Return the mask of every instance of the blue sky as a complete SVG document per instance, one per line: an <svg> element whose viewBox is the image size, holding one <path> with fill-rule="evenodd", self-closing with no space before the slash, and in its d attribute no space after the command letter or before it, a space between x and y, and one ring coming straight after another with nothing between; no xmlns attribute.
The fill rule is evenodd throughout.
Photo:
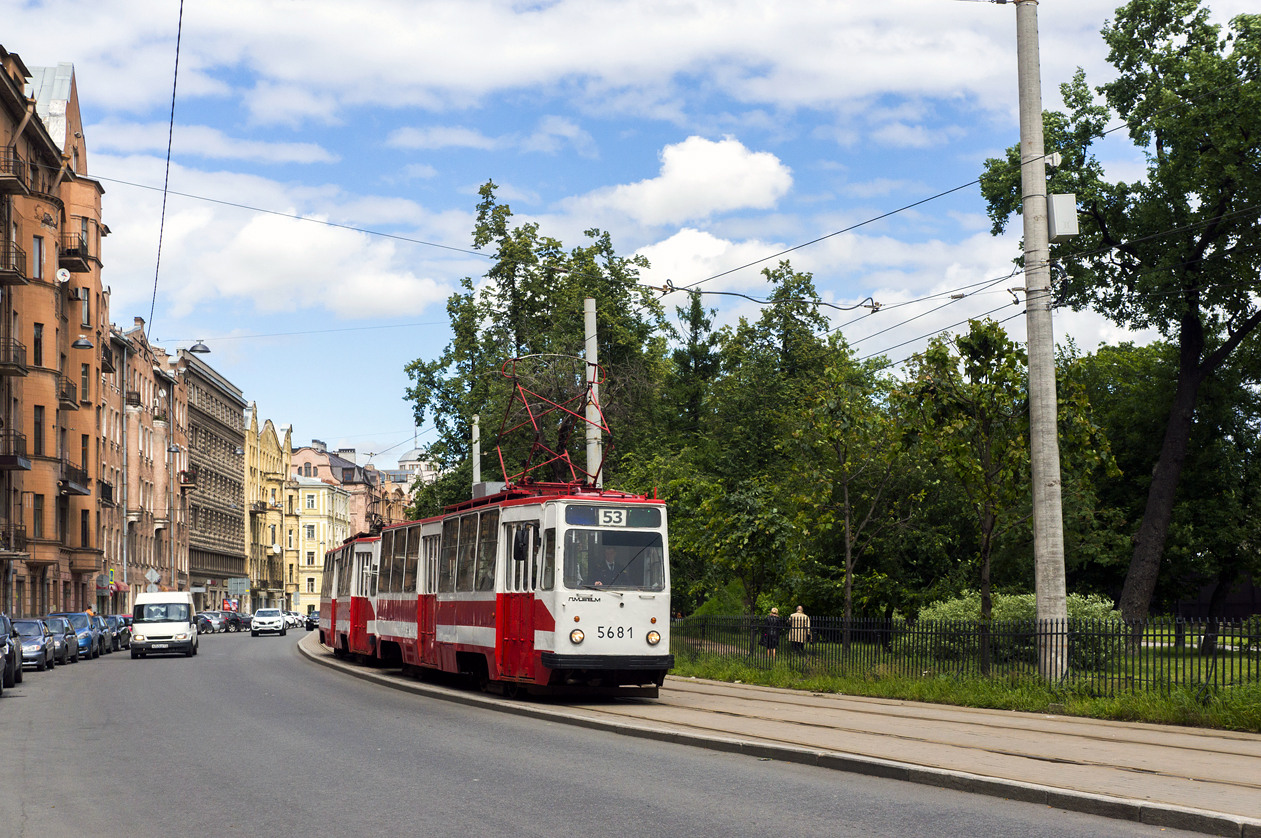
<svg viewBox="0 0 1261 838"><path fill-rule="evenodd" d="M438 355L448 340L445 300L462 276L480 277L488 260L470 252L477 188L492 178L516 216L573 247L590 226L609 230L619 254L644 253L652 262L646 281L686 286L974 181L984 161L1018 140L1014 6L956 0L860 3L817 0L564 0L533 2L474 0L186 0L184 14L168 194L156 299L153 294L179 12L178 0L0 2L0 42L31 66L74 63L91 171L106 186L103 282L111 288L114 323L150 320L152 340L172 350L204 339L214 351L205 358L277 424L291 424L296 444L318 438L390 468L426 429L413 429L403 365ZM885 308L842 329L859 352L903 360L938 330L986 311L1001 319L1019 311L1007 289L1019 235L992 238L978 189L971 187L793 252L793 267L811 271L824 300L847 305L872 296ZM1044 107L1059 108L1058 86L1082 65L1095 86L1110 78L1099 31L1118 4L1110 0L1057 0L1039 6ZM1055 338L1072 336L1085 350L1126 335L1090 313L1058 312ZM761 269L774 260L705 282L705 289L765 296ZM1136 179L1143 161L1122 141L1098 151L1111 177ZM757 314L752 302L713 295L721 323ZM1211 4L1219 22L1249 8L1241 0ZM986 289L944 306L952 290ZM1023 319L1005 325L1023 341Z"/></svg>

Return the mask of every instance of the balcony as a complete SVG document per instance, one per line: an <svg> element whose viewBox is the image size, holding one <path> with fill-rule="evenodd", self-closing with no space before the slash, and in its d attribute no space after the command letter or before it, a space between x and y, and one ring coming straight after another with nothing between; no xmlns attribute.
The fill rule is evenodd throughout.
<svg viewBox="0 0 1261 838"><path fill-rule="evenodd" d="M30 280L27 268L27 256L24 250L14 242L0 238L0 285L23 286L29 284Z"/></svg>
<svg viewBox="0 0 1261 838"><path fill-rule="evenodd" d="M178 480L180 488L191 488L196 486L198 473L196 467L188 470L183 470L178 472Z"/></svg>
<svg viewBox="0 0 1261 838"><path fill-rule="evenodd" d="M27 536L25 526L19 523L0 519L0 554L7 553L25 553L27 546Z"/></svg>
<svg viewBox="0 0 1261 838"><path fill-rule="evenodd" d="M79 410L79 403L77 397L77 385L63 374L58 374L57 391L59 404L60 408L68 410Z"/></svg>
<svg viewBox="0 0 1261 838"><path fill-rule="evenodd" d="M0 338L0 375L21 376L27 376L29 369L27 359L27 350L25 345L13 338Z"/></svg>
<svg viewBox="0 0 1261 838"><path fill-rule="evenodd" d="M125 395L125 402L128 407L141 407L141 395L139 391L128 390Z"/></svg>
<svg viewBox="0 0 1261 838"><path fill-rule="evenodd" d="M31 462L27 454L25 435L12 429L2 429L0 433L0 470L6 471L23 470L29 471L32 467Z"/></svg>
<svg viewBox="0 0 1261 838"><path fill-rule="evenodd" d="M112 373L116 372L113 352L109 349L103 349L101 355L101 371L107 373Z"/></svg>
<svg viewBox="0 0 1261 838"><path fill-rule="evenodd" d="M27 164L21 157L14 146L0 147L0 194L11 194L24 195L29 194Z"/></svg>
<svg viewBox="0 0 1261 838"><path fill-rule="evenodd" d="M60 494L86 496L90 494L90 481L86 471L72 465L68 460L62 460L58 487Z"/></svg>
<svg viewBox="0 0 1261 838"><path fill-rule="evenodd" d="M98 479L97 483L98 491L98 497L102 506L114 507L117 505L114 500L113 485L105 481Z"/></svg>
<svg viewBox="0 0 1261 838"><path fill-rule="evenodd" d="M69 564L69 568L72 573L95 573L101 569L101 557L95 553L79 552L71 552Z"/></svg>
<svg viewBox="0 0 1261 838"><path fill-rule="evenodd" d="M61 238L61 249L59 255L59 265L72 272L85 273L90 271L92 259L88 249L88 240L86 236L80 233L64 232Z"/></svg>
<svg viewBox="0 0 1261 838"><path fill-rule="evenodd" d="M249 510L250 514L258 514L265 513L269 507L266 501L255 501L250 504Z"/></svg>

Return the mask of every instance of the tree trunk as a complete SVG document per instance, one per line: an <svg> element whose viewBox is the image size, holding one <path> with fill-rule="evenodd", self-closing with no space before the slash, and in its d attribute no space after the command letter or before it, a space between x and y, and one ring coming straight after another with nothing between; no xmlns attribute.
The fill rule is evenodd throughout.
<svg viewBox="0 0 1261 838"><path fill-rule="evenodd" d="M1176 496L1177 487L1189 446L1199 388L1204 378L1199 362L1203 343L1202 333L1188 337L1187 332L1197 332L1184 324L1176 389L1160 453L1153 474L1143 518L1135 538L1134 549L1120 599L1120 608L1124 620L1132 625L1139 623L1147 618L1152 597L1154 593Z"/></svg>

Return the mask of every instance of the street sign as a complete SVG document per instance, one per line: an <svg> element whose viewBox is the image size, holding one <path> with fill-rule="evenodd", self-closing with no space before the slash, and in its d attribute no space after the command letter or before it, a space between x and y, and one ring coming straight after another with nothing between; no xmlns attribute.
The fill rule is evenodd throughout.
<svg viewBox="0 0 1261 838"><path fill-rule="evenodd" d="M144 577L147 581L154 585L161 579L161 575L155 570L151 568L151 569L147 571ZM153 591L156 591L154 587Z"/></svg>
<svg viewBox="0 0 1261 838"><path fill-rule="evenodd" d="M146 591L152 593L159 591L159 585L151 583L146 587Z"/></svg>
<svg viewBox="0 0 1261 838"><path fill-rule="evenodd" d="M250 581L248 577L234 577L226 580L227 586L227 591L230 597L248 596L250 589Z"/></svg>

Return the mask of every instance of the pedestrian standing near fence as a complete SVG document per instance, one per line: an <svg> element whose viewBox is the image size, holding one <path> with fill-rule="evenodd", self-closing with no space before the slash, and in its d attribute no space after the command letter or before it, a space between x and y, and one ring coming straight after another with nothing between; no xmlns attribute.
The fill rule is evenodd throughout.
<svg viewBox="0 0 1261 838"><path fill-rule="evenodd" d="M777 607L773 607L763 623L760 644L768 650L770 657L774 661L783 623Z"/></svg>
<svg viewBox="0 0 1261 838"><path fill-rule="evenodd" d="M804 652L805 644L809 637L810 625L810 618L805 614L802 606L798 605L795 612L789 618L789 638L793 652Z"/></svg>

